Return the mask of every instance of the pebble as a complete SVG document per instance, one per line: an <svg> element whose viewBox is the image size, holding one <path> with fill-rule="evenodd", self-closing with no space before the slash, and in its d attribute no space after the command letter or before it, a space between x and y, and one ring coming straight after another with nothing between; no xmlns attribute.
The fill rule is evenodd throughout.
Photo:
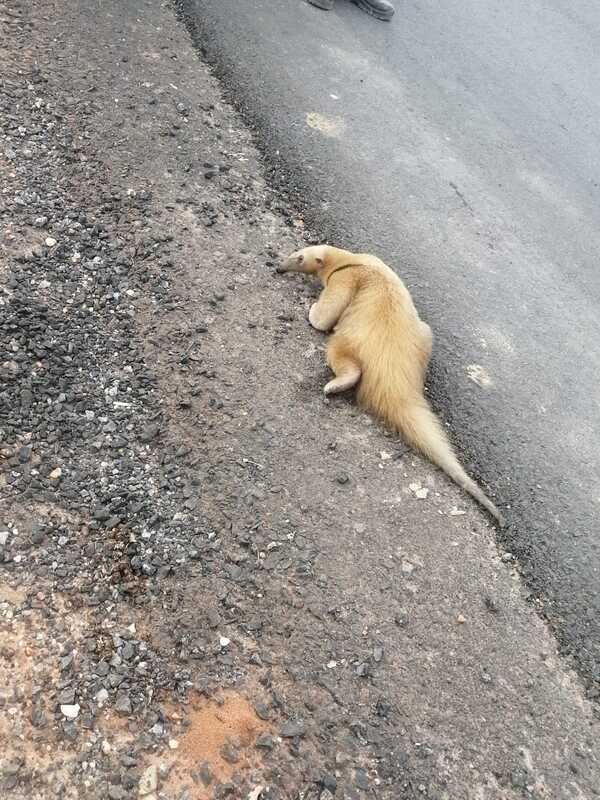
<svg viewBox="0 0 600 800"><path fill-rule="evenodd" d="M70 687L63 690L59 696L58 701L61 707L74 707L75 697L75 690Z"/></svg>
<svg viewBox="0 0 600 800"><path fill-rule="evenodd" d="M281 730L281 736L284 738L304 737L306 731L306 727L304 721L300 719L292 719L284 724Z"/></svg>
<svg viewBox="0 0 600 800"><path fill-rule="evenodd" d="M365 791L369 789L370 783L367 773L362 769L355 769L355 785L360 789Z"/></svg>
<svg viewBox="0 0 600 800"><path fill-rule="evenodd" d="M145 443L149 443L151 441L159 434L161 429L159 424L153 423L145 427L140 435L140 440Z"/></svg>
<svg viewBox="0 0 600 800"><path fill-rule="evenodd" d="M467 511L459 509L455 506L449 511L449 516L456 516L465 515Z"/></svg>
<svg viewBox="0 0 600 800"><path fill-rule="evenodd" d="M255 745L257 748L261 748L269 750L273 749L275 742L273 736L266 732L262 732L256 740Z"/></svg>
<svg viewBox="0 0 600 800"><path fill-rule="evenodd" d="M132 708L131 701L128 695L122 693L117 696L115 704L115 708L117 712L124 714L129 714L132 712Z"/></svg>
<svg viewBox="0 0 600 800"><path fill-rule="evenodd" d="M258 717L263 720L266 721L270 720L271 716L271 713L269 708L266 704L261 702L257 702L254 707L254 709Z"/></svg>
<svg viewBox="0 0 600 800"><path fill-rule="evenodd" d="M138 792L139 796L144 797L155 792L158 786L158 770L156 765L152 765L145 769L140 778L138 788Z"/></svg>
<svg viewBox="0 0 600 800"><path fill-rule="evenodd" d="M324 773L321 778L320 782L324 789L330 792L334 793L337 788L337 779L335 775L331 773Z"/></svg>
<svg viewBox="0 0 600 800"><path fill-rule="evenodd" d="M60 706L60 710L64 717L69 720L74 720L78 717L80 710L80 704L64 704Z"/></svg>
<svg viewBox="0 0 600 800"><path fill-rule="evenodd" d="M409 488L414 494L417 499L426 499L429 493L429 489L425 487L422 487L420 483L410 483Z"/></svg>
<svg viewBox="0 0 600 800"><path fill-rule="evenodd" d="M108 693L105 689L101 689L96 695L96 701L101 709L108 699Z"/></svg>
<svg viewBox="0 0 600 800"><path fill-rule="evenodd" d="M209 763L204 761L200 766L198 770L199 775L202 782L206 787L210 785L212 781L212 775Z"/></svg>
<svg viewBox="0 0 600 800"><path fill-rule="evenodd" d="M376 663L382 662L381 661L383 657L384 651L384 650L382 646L377 644L374 648L373 653L373 658Z"/></svg>
<svg viewBox="0 0 600 800"><path fill-rule="evenodd" d="M238 763L240 759L240 755L237 749L230 743L226 743L220 750L220 755L227 763L232 764Z"/></svg>
<svg viewBox="0 0 600 800"><path fill-rule="evenodd" d="M357 665L355 669L356 675L360 677L367 677L370 673L370 668L368 662L364 662Z"/></svg>
<svg viewBox="0 0 600 800"><path fill-rule="evenodd" d="M57 240L52 237L47 237L45 240L45 244L48 248L52 248L56 246L57 242Z"/></svg>

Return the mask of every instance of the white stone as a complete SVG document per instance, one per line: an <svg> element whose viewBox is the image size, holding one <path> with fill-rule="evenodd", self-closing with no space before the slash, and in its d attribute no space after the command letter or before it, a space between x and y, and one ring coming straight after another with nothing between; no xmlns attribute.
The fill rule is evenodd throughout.
<svg viewBox="0 0 600 800"><path fill-rule="evenodd" d="M80 709L80 704L75 704L73 705L61 705L60 708L61 712L66 718L70 720L74 720L78 717Z"/></svg>
<svg viewBox="0 0 600 800"><path fill-rule="evenodd" d="M158 770L156 765L151 765L143 772L139 780L138 791L139 796L145 797L155 792L158 784Z"/></svg>
<svg viewBox="0 0 600 800"><path fill-rule="evenodd" d="M109 697L107 689L101 688L98 692L95 699L99 707L102 707Z"/></svg>

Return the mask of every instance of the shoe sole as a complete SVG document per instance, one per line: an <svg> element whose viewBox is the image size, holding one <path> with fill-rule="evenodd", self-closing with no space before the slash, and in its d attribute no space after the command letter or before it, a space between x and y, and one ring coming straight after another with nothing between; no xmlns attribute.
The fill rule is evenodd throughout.
<svg viewBox="0 0 600 800"><path fill-rule="evenodd" d="M309 4L310 4L323 10L332 10L334 4L332 0L329 3L328 0L308 0Z"/></svg>
<svg viewBox="0 0 600 800"><path fill-rule="evenodd" d="M369 3L364 0L353 0L356 5L362 10L380 20L385 21L390 21L394 14L393 8L390 12L379 12L374 9Z"/></svg>

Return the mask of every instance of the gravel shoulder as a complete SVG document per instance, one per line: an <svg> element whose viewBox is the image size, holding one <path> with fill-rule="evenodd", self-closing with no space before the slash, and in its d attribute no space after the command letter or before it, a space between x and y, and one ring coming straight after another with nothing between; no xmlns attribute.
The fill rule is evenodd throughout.
<svg viewBox="0 0 600 800"><path fill-rule="evenodd" d="M308 327L305 314L317 288L296 277L275 277L273 266L280 255L315 237L268 186L250 134L223 97L170 3L75 0L0 1L0 468L0 755L2 796L19 800L62 798L320 798L504 798L592 798L600 794L599 723L577 677L567 669L523 588L510 553L500 552L488 522L458 489L344 400L324 401L323 339Z"/></svg>

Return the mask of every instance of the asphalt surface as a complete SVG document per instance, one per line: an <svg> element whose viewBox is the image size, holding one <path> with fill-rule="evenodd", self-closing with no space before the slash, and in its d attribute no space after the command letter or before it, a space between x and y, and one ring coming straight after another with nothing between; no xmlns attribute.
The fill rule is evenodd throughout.
<svg viewBox="0 0 600 800"><path fill-rule="evenodd" d="M535 0L529 4L483 0L402 2L391 24L377 22L349 3L338 0L334 12L324 13L299 0L185 0L179 4L198 45L254 128L277 185L287 192L325 239L345 247L372 250L391 264L405 280L436 336L429 387L433 403L448 423L467 466L503 507L512 527L498 536L517 557L534 598L586 679L600 679L599 534L600 368L599 275L600 84L600 6L591 2L578 3L575 11L566 0Z"/></svg>

